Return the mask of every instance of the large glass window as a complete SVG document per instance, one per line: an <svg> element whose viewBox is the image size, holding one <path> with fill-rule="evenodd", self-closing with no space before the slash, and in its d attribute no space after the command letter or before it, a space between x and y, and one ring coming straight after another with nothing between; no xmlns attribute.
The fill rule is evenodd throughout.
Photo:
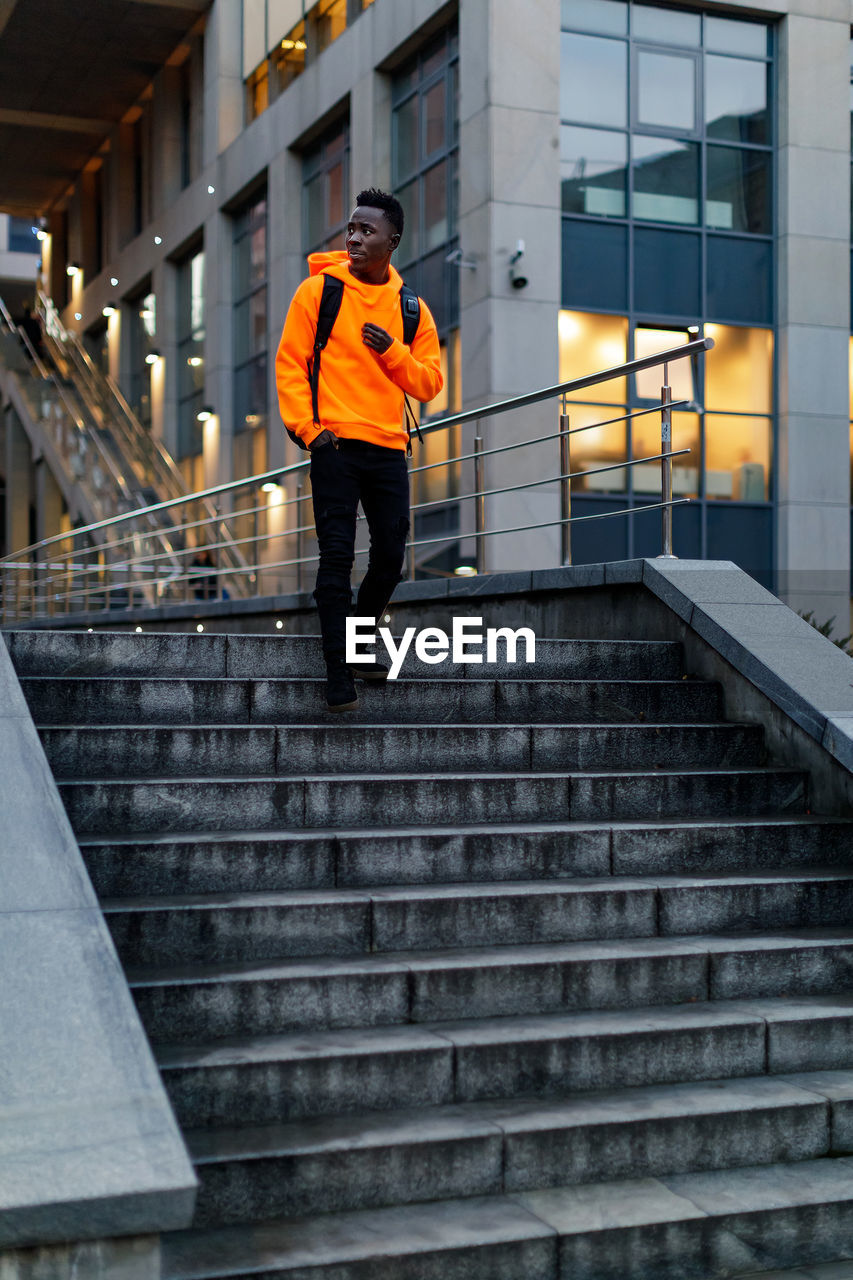
<svg viewBox="0 0 853 1280"><path fill-rule="evenodd" d="M202 454L203 429L196 417L204 402L204 296L205 256L202 250L180 263L178 271L177 355L178 359L178 433L177 456L180 461Z"/></svg>
<svg viewBox="0 0 853 1280"><path fill-rule="evenodd" d="M321 250L342 249L344 245L346 224L350 213L349 142L349 122L341 122L335 126L305 155L303 165L303 240L306 253Z"/></svg>
<svg viewBox="0 0 853 1280"><path fill-rule="evenodd" d="M396 257L397 266L409 286L424 297L434 315L441 337L458 325L458 267L446 260L455 247L458 174L458 41L455 28L440 35L396 74L393 81L392 152L393 187L405 210L405 230Z"/></svg>
<svg viewBox="0 0 853 1280"><path fill-rule="evenodd" d="M604 307L657 316L742 322L765 326L772 323L773 147L770 94L772 79L770 29L766 23L680 12L625 0L562 0L561 138L562 206L564 217L564 305L571 308ZM623 224L624 235L624 301L608 283L597 303L591 295L587 264L591 259L606 277L618 251L620 272L623 258L613 234L596 225L605 220ZM647 270L648 223L672 230L657 238L655 279ZM668 277L679 266L689 268L689 287L674 286ZM676 228L692 229L694 247L673 234Z"/></svg>
<svg viewBox="0 0 853 1280"><path fill-rule="evenodd" d="M143 426L150 430L152 421L151 398L151 365L146 358L153 354L156 348L157 319L156 314L156 296L151 292L146 292L129 303L130 337L130 393L128 398L131 408Z"/></svg>
<svg viewBox="0 0 853 1280"><path fill-rule="evenodd" d="M717 511L748 506L762 527L761 547L770 546L773 446L773 32L766 21L712 16L628 0L562 0L561 191L563 238L560 378L566 380L682 343L703 332L717 343L705 360L670 363L673 398L687 402L673 416L673 447L692 450L674 464L673 489L694 504L674 514L683 536L681 555L736 554ZM575 484L582 512L653 502L660 491L660 462L605 472L617 462L650 458L660 452L660 414L646 411L659 401L662 369L616 384L580 392L570 407L571 425L590 428L572 436L572 468L586 473ZM654 554L654 513L622 524L608 555ZM581 559L585 539L599 559L600 525L577 526ZM762 566L742 559L753 572Z"/></svg>
<svg viewBox="0 0 853 1280"><path fill-rule="evenodd" d="M268 420L267 375L268 354L267 349L267 202L266 193L256 197L234 220L233 260L234 266L234 438L246 431L255 433L265 441ZM258 453L259 446L241 446L239 451L235 443L235 479L252 472L239 469Z"/></svg>
<svg viewBox="0 0 853 1280"><path fill-rule="evenodd" d="M248 121L255 119L327 48L372 4L374 0L316 0L306 5L302 0L243 0L243 78L246 90L246 112Z"/></svg>
<svg viewBox="0 0 853 1280"><path fill-rule="evenodd" d="M396 72L392 84L392 185L405 211L405 229L395 262L406 283L425 299L437 323L445 387L432 403L421 407L424 420L461 409L461 354L459 336L458 265L450 259L458 246L456 222L458 203L458 39L455 26L438 35ZM423 552L418 563L418 576L451 571L458 562L459 514L455 499L459 491L458 464L436 465L459 453L460 432L450 430L425 436L424 447L418 450L416 466L432 466L431 470L413 472L414 535L418 538L448 538Z"/></svg>

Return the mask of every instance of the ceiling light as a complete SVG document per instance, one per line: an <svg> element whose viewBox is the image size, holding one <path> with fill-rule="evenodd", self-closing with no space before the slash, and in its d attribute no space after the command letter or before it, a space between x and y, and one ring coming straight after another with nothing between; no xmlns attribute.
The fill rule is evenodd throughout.
<svg viewBox="0 0 853 1280"><path fill-rule="evenodd" d="M284 625L282 620L276 620L275 626L277 630L282 630Z"/></svg>
<svg viewBox="0 0 853 1280"><path fill-rule="evenodd" d="M196 625L196 631L201 634L204 630L204 625L200 623Z"/></svg>
<svg viewBox="0 0 853 1280"><path fill-rule="evenodd" d="M112 276L110 279L111 286L114 287L118 286L119 282L118 278Z"/></svg>
<svg viewBox="0 0 853 1280"><path fill-rule="evenodd" d="M82 313L79 312L75 312L74 317L76 321L78 321L82 320Z"/></svg>
<svg viewBox="0 0 853 1280"><path fill-rule="evenodd" d="M211 195L215 193L215 188L213 185L209 184L207 188L208 194L212 194Z"/></svg>
<svg viewBox="0 0 853 1280"><path fill-rule="evenodd" d="M149 365L153 365L162 358L159 351L153 350L147 354L145 358L145 363Z"/></svg>
<svg viewBox="0 0 853 1280"><path fill-rule="evenodd" d="M143 307L139 312L139 316L144 320L154 319L154 314L153 310L149 308Z"/></svg>
<svg viewBox="0 0 853 1280"><path fill-rule="evenodd" d="M287 51L294 51L303 52L307 49L307 45L304 39L294 39L286 38L281 41L281 48Z"/></svg>
<svg viewBox="0 0 853 1280"><path fill-rule="evenodd" d="M257 425L260 420L260 414L250 413L245 416L245 421L247 425L253 426Z"/></svg>
<svg viewBox="0 0 853 1280"><path fill-rule="evenodd" d="M159 245L162 244L162 237L158 235L154 235L154 241L155 245Z"/></svg>
<svg viewBox="0 0 853 1280"><path fill-rule="evenodd" d="M214 416L214 409L210 406L203 406L196 415L197 422L205 422Z"/></svg>
<svg viewBox="0 0 853 1280"><path fill-rule="evenodd" d="M48 234L44 229L40 229L36 231L36 237L39 241L43 241L47 239Z"/></svg>

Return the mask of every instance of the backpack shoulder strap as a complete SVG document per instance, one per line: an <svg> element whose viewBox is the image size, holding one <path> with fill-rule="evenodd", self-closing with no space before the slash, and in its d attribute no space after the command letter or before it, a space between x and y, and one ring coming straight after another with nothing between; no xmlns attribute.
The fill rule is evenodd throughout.
<svg viewBox="0 0 853 1280"><path fill-rule="evenodd" d="M400 302L403 325L403 343L410 347L417 333L421 314L420 301L416 293L403 283L400 290ZM423 441L418 421L407 395L403 394L406 413L407 441L407 456L411 457L412 453L411 445L412 429L413 425L419 440Z"/></svg>
<svg viewBox="0 0 853 1280"><path fill-rule="evenodd" d="M418 329L421 311L419 297L403 283L400 290L400 301L403 325L403 340L406 345L411 346Z"/></svg>
<svg viewBox="0 0 853 1280"><path fill-rule="evenodd" d="M343 296L344 284L342 280L325 273L317 321L310 374L310 382L312 397L313 419L316 425L320 425L318 393L321 353L327 344L339 312Z"/></svg>

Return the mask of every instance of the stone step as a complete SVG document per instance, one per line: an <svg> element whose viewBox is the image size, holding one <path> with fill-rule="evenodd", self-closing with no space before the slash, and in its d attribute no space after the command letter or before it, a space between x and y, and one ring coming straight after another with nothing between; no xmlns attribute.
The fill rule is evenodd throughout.
<svg viewBox="0 0 853 1280"><path fill-rule="evenodd" d="M260 960L312 956L349 956L415 949L452 948L463 937L468 947L514 945L723 932L847 926L853 918L853 872L840 870L806 874L717 877L608 878L362 890L345 889L102 900L102 906L122 963L131 967Z"/></svg>
<svg viewBox="0 0 853 1280"><path fill-rule="evenodd" d="M139 837L83 837L80 848L98 896L115 898L183 893L190 884L197 893L273 892L301 888L362 887L440 882L506 881L593 876L616 874L641 875L674 873L688 867L697 874L744 873L848 864L853 843L853 822L797 814L791 817L646 823L554 823L413 827L384 826L381 831L280 829L264 832L209 832Z"/></svg>
<svg viewBox="0 0 853 1280"><path fill-rule="evenodd" d="M128 970L133 992L150 1039L157 1041L187 1041L301 1030L348 1028L589 1010L637 1008L646 1005L787 995L823 994L845 989L853 962L853 936L848 930L804 929L752 936L744 934L638 939L394 953L356 958L299 959Z"/></svg>
<svg viewBox="0 0 853 1280"><path fill-rule="evenodd" d="M803 811L807 802L807 775L795 769L741 769L721 770L657 770L628 773L497 773L322 775L280 778L244 777L75 781L62 781L58 787L74 831L80 836L193 830L202 814L208 830L277 829L281 827L378 826L404 823L426 825L434 823L532 822L546 814L550 820L597 821L615 819L745 814L752 816Z"/></svg>
<svg viewBox="0 0 853 1280"><path fill-rule="evenodd" d="M848 1246L853 1230L853 1160L825 1158L788 1164L753 1165L737 1169L615 1181L514 1194L448 1200L392 1208L277 1220L245 1226L193 1230L164 1236L162 1280L209 1280L258 1274L266 1280L494 1280L710 1280L721 1280L749 1267L808 1265L835 1258Z"/></svg>
<svg viewBox="0 0 853 1280"><path fill-rule="evenodd" d="M392 723L545 723L560 724L646 722L687 724L717 722L722 718L721 691L715 683L685 679L672 681L572 680L400 680L385 683L359 683L360 711L347 713L347 724ZM96 677L23 677L20 683L34 719L39 726L77 726L90 724L145 725L341 724L340 715L327 711L323 679L201 679Z"/></svg>
<svg viewBox="0 0 853 1280"><path fill-rule="evenodd" d="M193 1225L197 1227L299 1215L340 1212L455 1197L536 1191L543 1188L810 1159L851 1152L850 1144L833 1136L833 1104L817 1085L766 1076L584 1093L554 1100L516 1099L324 1118L285 1124L185 1131L185 1139L200 1182ZM842 1094L841 1111L853 1101L853 1073L847 1072L842 1083L834 1072L831 1093Z"/></svg>
<svg viewBox="0 0 853 1280"><path fill-rule="evenodd" d="M180 633L62 632L21 631L4 633L14 666L20 676L183 676L250 678L313 677L324 673L319 636L204 635ZM613 641L536 639L535 664L505 662L503 640L499 645L500 662L488 664L442 662L434 665L418 661L411 645L401 670L404 677L418 673L424 678L512 678L522 673L527 678L677 679L683 675L682 645L668 641ZM376 651L380 660L388 661L382 644ZM525 657L524 645L519 646L518 657Z"/></svg>
<svg viewBox="0 0 853 1280"><path fill-rule="evenodd" d="M131 725L41 728L40 737L56 779L202 776L206 774L276 775L363 772L366 759L376 771L403 772L503 771L668 768L755 766L765 761L761 727L735 724L661 725L636 723L612 725L498 725L266 726L181 726L159 727Z"/></svg>
<svg viewBox="0 0 853 1280"><path fill-rule="evenodd" d="M244 1125L283 1123L327 1115L457 1104L522 1095L550 1098L581 1092L770 1074L849 1071L853 1046L853 991L843 995L708 1001L632 1009L496 1018L471 1021L258 1034L188 1044L162 1043L154 1049L162 1076L180 1124L196 1128L233 1125L237 1116ZM850 1112L839 1097L836 1119L849 1130ZM192 1030L175 1023L175 1036Z"/></svg>

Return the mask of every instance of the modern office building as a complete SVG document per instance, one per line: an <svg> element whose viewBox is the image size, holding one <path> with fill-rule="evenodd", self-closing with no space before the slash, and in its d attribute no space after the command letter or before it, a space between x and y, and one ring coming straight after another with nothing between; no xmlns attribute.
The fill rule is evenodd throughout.
<svg viewBox="0 0 853 1280"><path fill-rule="evenodd" d="M706 361L673 364L674 427L676 495L693 499L674 511L677 555L733 559L792 603L846 629L851 592L850 273L850 0L654 5L625 0L184 0L101 0L82 6L32 0L14 5L0 36L0 208L44 222L43 279L63 324L83 335L91 356L119 382L138 419L174 455L191 490L296 461L277 413L272 362L285 313L311 250L340 246L353 194L369 184L395 190L408 216L397 266L436 315L447 375L445 389L425 416L479 406L706 335L717 345ZM576 435L572 455L575 517L657 501L660 470L652 463L602 472L599 468L660 452L655 416L638 414L660 395L659 372L613 381L569 405L573 427L620 419ZM416 522L422 535L448 537L426 568L453 569L469 518L456 500L461 472L452 467L422 473L414 496L437 503ZM575 563L657 553L659 512L574 525ZM513 568L559 561L556 528L493 539L488 567ZM493 528L538 524L558 513L555 485L490 499ZM555 404L484 422L486 447L557 430ZM430 435L419 460L435 461L471 444L469 429ZM490 489L535 475L511 452L489 462ZM15 484L11 501L26 501L27 485Z"/></svg>

